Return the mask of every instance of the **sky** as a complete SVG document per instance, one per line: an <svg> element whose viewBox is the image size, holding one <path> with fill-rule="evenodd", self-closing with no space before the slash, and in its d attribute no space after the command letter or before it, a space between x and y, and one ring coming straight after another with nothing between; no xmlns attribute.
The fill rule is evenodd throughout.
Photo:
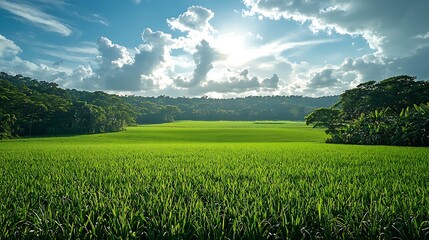
<svg viewBox="0 0 429 240"><path fill-rule="evenodd" d="M98 90L124 95L158 96L162 95L173 96L226 98L263 95L292 95L317 96L335 95L369 80L382 80L389 77L404 74L414 76L421 80L429 80L429 1L423 0L196 0L0 0L0 71L15 75L19 74L45 81L57 83L64 88L94 91Z"/></svg>

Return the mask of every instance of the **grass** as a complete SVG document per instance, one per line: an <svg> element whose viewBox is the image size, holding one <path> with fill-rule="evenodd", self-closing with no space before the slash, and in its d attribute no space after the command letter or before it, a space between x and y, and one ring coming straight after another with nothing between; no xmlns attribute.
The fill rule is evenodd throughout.
<svg viewBox="0 0 429 240"><path fill-rule="evenodd" d="M129 128L126 132L55 138L33 138L0 142L0 239L19 238L107 238L192 239L255 238L312 239L316 238L339 239L423 239L429 237L429 148L333 145L323 143L325 136L323 131L306 127L303 123L285 122L281 124L242 122L178 122L169 124L151 125Z"/></svg>

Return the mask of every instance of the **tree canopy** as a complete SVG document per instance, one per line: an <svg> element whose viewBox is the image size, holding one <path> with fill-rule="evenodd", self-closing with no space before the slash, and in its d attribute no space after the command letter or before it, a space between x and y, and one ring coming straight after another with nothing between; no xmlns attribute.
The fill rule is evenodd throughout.
<svg viewBox="0 0 429 240"><path fill-rule="evenodd" d="M411 76L403 75L386 79L379 82L371 81L358 85L356 88L348 90L341 94L338 102L330 108L323 108L317 109L306 117L306 121L307 125L311 124L315 127L323 127L327 128L327 132L332 137L327 141L337 143L366 144L401 145L410 146L429 146L429 81L417 81Z"/></svg>
<svg viewBox="0 0 429 240"><path fill-rule="evenodd" d="M7 138L19 136L24 136L58 134L73 134L96 133L117 131L121 131L127 126L135 123L134 116L130 105L118 96L108 94L101 92L96 92L92 93L74 90L66 90L62 89L55 83L39 81L18 75L12 76L5 73L0 73L0 117L1 121L0 130L0 138Z"/></svg>

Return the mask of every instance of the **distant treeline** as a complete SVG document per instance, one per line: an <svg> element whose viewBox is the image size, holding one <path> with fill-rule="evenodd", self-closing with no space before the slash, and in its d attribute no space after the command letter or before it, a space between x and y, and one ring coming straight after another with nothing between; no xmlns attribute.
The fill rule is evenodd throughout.
<svg viewBox="0 0 429 240"><path fill-rule="evenodd" d="M414 77L404 75L386 79L379 82L371 81L358 85L356 88L348 90L341 94L338 102L330 108L321 108L316 110L306 117L306 122L315 126L327 128L327 132L331 137L327 142L353 144L383 145L424 146L429 146L429 81L416 81Z"/></svg>
<svg viewBox="0 0 429 240"><path fill-rule="evenodd" d="M169 122L175 120L237 120L246 121L269 120L294 120L303 121L305 116L317 108L331 106L338 100L338 96L334 96L314 98L298 96L252 96L243 98L221 99L212 99L204 97L198 98L188 98L184 97L172 98L167 96L151 97L128 96L123 98L128 103L132 105L137 114L136 119L137 123L148 123Z"/></svg>
<svg viewBox="0 0 429 240"><path fill-rule="evenodd" d="M270 96L264 97L260 96L230 99L190 98L183 97L173 98L167 96L151 97L129 96L119 96L105 93L100 91L92 92L64 89L60 88L56 83L40 81L19 75L12 76L2 72L0 76L0 139L22 136L98 133L124 130L126 126L139 124L171 122L175 120L303 120L305 116L317 108L330 106L338 100L337 96L314 98L295 96Z"/></svg>

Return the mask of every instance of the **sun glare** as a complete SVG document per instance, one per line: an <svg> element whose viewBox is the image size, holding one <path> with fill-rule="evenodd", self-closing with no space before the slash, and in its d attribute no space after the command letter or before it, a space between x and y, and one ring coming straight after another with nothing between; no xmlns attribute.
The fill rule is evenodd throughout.
<svg viewBox="0 0 429 240"><path fill-rule="evenodd" d="M221 36L216 39L214 46L220 53L224 55L226 63L230 65L236 66L243 65L246 61L246 54L247 56L246 50L247 46L246 41L246 35L244 34L229 33Z"/></svg>

